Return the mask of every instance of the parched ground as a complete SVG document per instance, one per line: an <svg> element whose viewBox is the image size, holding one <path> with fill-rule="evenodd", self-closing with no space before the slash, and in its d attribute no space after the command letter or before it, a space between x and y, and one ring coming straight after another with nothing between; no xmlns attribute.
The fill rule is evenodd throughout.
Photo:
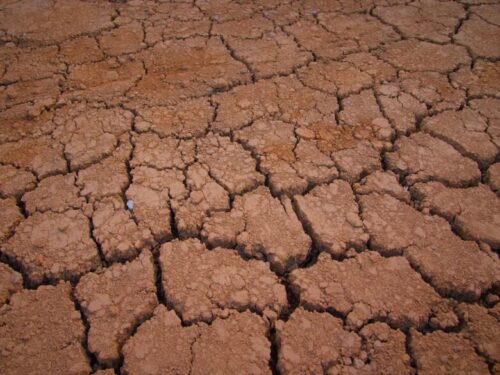
<svg viewBox="0 0 500 375"><path fill-rule="evenodd" d="M246 0L142 1L6 0L0 1L0 374L344 374L500 374L500 3L495 0Z"/></svg>

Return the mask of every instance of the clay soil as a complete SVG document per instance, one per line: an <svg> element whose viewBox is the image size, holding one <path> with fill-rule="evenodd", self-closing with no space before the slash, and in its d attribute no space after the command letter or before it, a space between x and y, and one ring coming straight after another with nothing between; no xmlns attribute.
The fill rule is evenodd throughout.
<svg viewBox="0 0 500 375"><path fill-rule="evenodd" d="M332 374L500 374L500 4L497 0L127 0L5 0L0 2L0 374Z"/></svg>

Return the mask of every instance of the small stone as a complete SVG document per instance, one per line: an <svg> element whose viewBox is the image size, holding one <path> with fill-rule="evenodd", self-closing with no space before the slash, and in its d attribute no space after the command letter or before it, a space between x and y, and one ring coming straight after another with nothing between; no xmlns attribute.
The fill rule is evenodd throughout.
<svg viewBox="0 0 500 375"><path fill-rule="evenodd" d="M134 201L132 200L127 200L126 205L128 210L132 211L134 208Z"/></svg>

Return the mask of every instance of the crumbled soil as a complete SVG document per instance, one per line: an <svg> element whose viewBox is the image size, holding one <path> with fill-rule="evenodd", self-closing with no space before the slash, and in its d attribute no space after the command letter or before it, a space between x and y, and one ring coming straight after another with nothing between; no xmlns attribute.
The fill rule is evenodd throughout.
<svg viewBox="0 0 500 375"><path fill-rule="evenodd" d="M500 6L497 0L346 1L342 0L205 0L183 1L137 0L8 0L0 6L0 374L344 374L500 374Z"/></svg>

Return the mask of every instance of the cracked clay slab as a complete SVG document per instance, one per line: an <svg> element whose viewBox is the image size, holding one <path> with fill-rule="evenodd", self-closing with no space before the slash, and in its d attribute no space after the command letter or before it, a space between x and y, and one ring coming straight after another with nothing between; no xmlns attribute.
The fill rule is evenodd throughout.
<svg viewBox="0 0 500 375"><path fill-rule="evenodd" d="M431 307L440 300L439 295L411 267L407 260L402 257L384 258L374 252L363 252L355 257L341 262L332 260L327 253L320 254L318 261L311 267L292 271L290 277L291 285L300 297L301 305L309 309L322 310L331 309L347 317L347 326L360 327L373 318L386 319L391 324L397 327L404 328L411 326L421 327L425 325L431 314Z"/></svg>
<svg viewBox="0 0 500 375"><path fill-rule="evenodd" d="M210 251L195 238L184 241L169 242L161 247L159 261L162 271L163 288L166 299L182 317L183 321L190 322L204 321L208 322L217 317L224 317L232 310L240 311L245 310L257 311L271 318L276 317L287 304L286 292L284 287L266 263L256 260L244 260L233 250L218 248Z"/></svg>
<svg viewBox="0 0 500 375"><path fill-rule="evenodd" d="M266 337L268 329L266 322L260 317L249 312L230 314L226 319L218 319L210 325L200 323L186 327L182 326L180 320L172 310L168 311L165 306L159 305L155 310L152 318L141 325L135 334L125 345L123 349L124 357L124 364L123 368L127 374L136 375L147 373L153 375L172 373L187 375L194 374L216 373L229 375L235 373L272 374L268 364L271 353L270 343Z"/></svg>
<svg viewBox="0 0 500 375"><path fill-rule="evenodd" d="M216 243L219 236L211 236L211 233L221 233L227 240L236 242L238 248L244 255L269 261L272 269L280 273L295 268L306 259L311 245L311 240L304 232L301 224L294 213L290 201L283 205L278 198L274 198L267 187L260 187L251 192L235 198L232 211L222 214L222 219L219 215L218 220L210 218L206 220L202 232L202 236L207 237ZM237 212L241 213L245 224L242 228L232 226L224 228L228 220L232 222L232 216Z"/></svg>

